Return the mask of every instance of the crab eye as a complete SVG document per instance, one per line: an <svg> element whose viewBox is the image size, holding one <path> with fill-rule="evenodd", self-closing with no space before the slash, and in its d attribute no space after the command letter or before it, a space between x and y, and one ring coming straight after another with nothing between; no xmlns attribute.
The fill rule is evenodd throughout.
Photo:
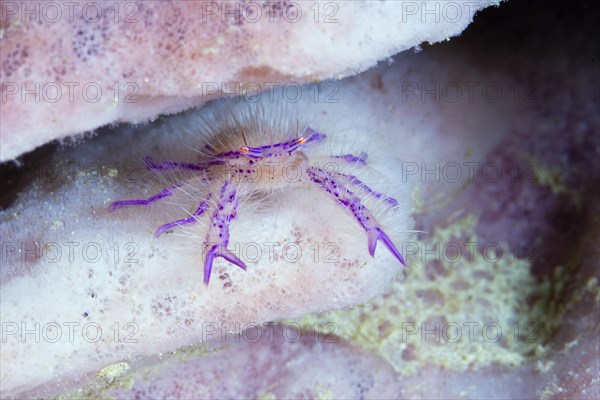
<svg viewBox="0 0 600 400"><path fill-rule="evenodd" d="M301 145L305 144L307 140L305 137L301 137L297 139L297 143Z"/></svg>
<svg viewBox="0 0 600 400"><path fill-rule="evenodd" d="M241 153L246 154L249 152L249 148L244 146L245 147L241 147L240 150Z"/></svg>

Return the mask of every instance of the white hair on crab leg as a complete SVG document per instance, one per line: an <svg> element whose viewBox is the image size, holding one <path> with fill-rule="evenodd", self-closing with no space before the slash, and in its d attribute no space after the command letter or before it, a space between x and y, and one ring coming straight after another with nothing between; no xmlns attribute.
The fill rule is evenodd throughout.
<svg viewBox="0 0 600 400"><path fill-rule="evenodd" d="M114 201L109 208L116 210L128 206L146 207L174 195L192 181L199 184L200 199L185 191L198 205L195 211L189 210L188 217L167 222L158 227L155 237L180 226L205 221L206 234L203 243L204 283L208 285L213 265L217 258L221 258L245 270L250 259L238 245L234 252L229 247L231 226L238 220L251 217L256 210L242 204L262 202L268 195L278 201L284 191L314 193L314 199L305 205L297 203L288 205L298 219L307 211L334 200L341 210L331 214L325 223L345 229L342 215L352 215L367 237L369 255L374 258L377 242L381 241L402 265L406 264L398 248L390 238L373 210L397 212L399 202L392 196L379 192L353 174L369 176L368 153L361 149L354 154L331 154L324 144L328 138L305 123L281 111L280 106L270 104L271 112L263 102L255 105L219 107L206 122L206 129L194 160L156 162L150 155L145 158L146 167L158 173L169 172L162 181L175 181L148 198ZM346 245L357 241L344 239L334 244L332 264L337 264L338 249L356 266L365 262L359 252L352 254ZM245 248L250 243L262 248L268 243L274 246L282 246L281 241L258 243L251 240L257 233L251 232L246 238L242 237L236 242ZM270 228L276 238L295 225L294 221L287 221ZM286 251L282 256L285 262L300 261L303 250L297 241L289 241L288 246L293 243L297 259L290 260ZM274 210L264 209L258 216L267 220ZM270 256L269 261L260 253L258 265L273 261ZM305 234L310 235L319 229L306 227Z"/></svg>

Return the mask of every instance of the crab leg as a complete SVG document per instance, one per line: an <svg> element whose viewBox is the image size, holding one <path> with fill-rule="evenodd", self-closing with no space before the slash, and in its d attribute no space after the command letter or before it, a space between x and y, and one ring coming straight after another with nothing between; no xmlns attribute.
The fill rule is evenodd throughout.
<svg viewBox="0 0 600 400"><path fill-rule="evenodd" d="M356 156L352 154L336 155L332 155L331 158L340 159L342 159L348 163L354 164L357 163L364 164L365 166L368 156L369 155L365 152L361 152L358 156Z"/></svg>
<svg viewBox="0 0 600 400"><path fill-rule="evenodd" d="M338 176L345 177L348 183L350 183L364 190L371 195L377 198L381 199L385 201L392 206L398 206L398 201L391 197L378 192L372 189L367 185L355 176L353 175L336 172L334 174Z"/></svg>
<svg viewBox="0 0 600 400"><path fill-rule="evenodd" d="M182 186L182 184L177 184L164 189L160 192L146 199L126 200L112 202L109 208L112 211L119 209L125 206L134 205L134 206L141 205L147 205L151 203L172 195L173 193L173 189L176 189Z"/></svg>
<svg viewBox="0 0 600 400"><path fill-rule="evenodd" d="M210 226L204 243L204 247L206 254L204 265L204 283L208 285L212 269L214 258L221 257L243 269L246 270L246 264L227 248L229 241L229 224L236 217L238 202L236 190L232 181L228 180L222 185L217 206L210 219Z"/></svg>
<svg viewBox="0 0 600 400"><path fill-rule="evenodd" d="M392 206L397 206L398 204L397 200L393 198L380 193L372 189L354 175L346 174L338 172L334 172L335 175L345 177L347 180L347 182L359 187L367 192L371 195L377 198L382 199ZM361 152L358 156L352 154L338 155L334 155L329 157L337 159L342 159L348 163L353 164L361 164L366 165L366 162L369 155L365 152Z"/></svg>
<svg viewBox="0 0 600 400"><path fill-rule="evenodd" d="M368 234L368 249L371 256L374 256L378 240L381 240L388 249L402 265L406 265L402 256L391 240L381 228L373 215L362 203L360 198L342 184L338 179L336 175L319 168L310 167L306 170L312 182L316 184L336 199L341 204L353 213L354 217Z"/></svg>
<svg viewBox="0 0 600 400"><path fill-rule="evenodd" d="M170 230L174 227L189 223L193 223L193 222L197 221L197 217L198 217L204 213L208 207L208 202L212 196L211 192L206 198L206 199L201 202L195 212L191 216L187 218L174 221L160 226L156 231L154 236L157 237L166 232Z"/></svg>

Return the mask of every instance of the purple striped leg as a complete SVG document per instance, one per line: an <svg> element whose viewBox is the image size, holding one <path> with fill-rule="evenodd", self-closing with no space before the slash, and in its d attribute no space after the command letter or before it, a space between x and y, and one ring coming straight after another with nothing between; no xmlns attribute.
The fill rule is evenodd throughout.
<svg viewBox="0 0 600 400"><path fill-rule="evenodd" d="M348 183L352 184L364 190L371 195L375 197L383 200L392 206L397 206L398 202L395 198L385 195L376 191L372 189L367 185L355 176L354 175L335 172L334 175L346 178Z"/></svg>
<svg viewBox="0 0 600 400"><path fill-rule="evenodd" d="M238 202L236 190L232 181L227 180L222 186L217 206L210 219L210 226L204 243L204 247L206 254L204 265L204 283L208 285L212 269L213 262L215 258L221 257L243 269L246 270L246 264L227 248L229 241L229 224L236 218Z"/></svg>
<svg viewBox="0 0 600 400"><path fill-rule="evenodd" d="M191 216L187 218L174 221L160 226L155 232L154 236L157 237L166 232L177 226L195 222L197 221L197 217L201 216L205 212L208 207L208 203L212 196L211 192L206 198L206 199L201 202L195 212Z"/></svg>
<svg viewBox="0 0 600 400"><path fill-rule="evenodd" d="M181 183L164 189L159 193L154 195L146 199L128 200L116 201L110 204L109 209L112 211L119 209L125 206L130 206L147 205L151 203L172 195L174 189L181 187Z"/></svg>
<svg viewBox="0 0 600 400"><path fill-rule="evenodd" d="M365 165L368 157L368 155L366 152L362 152L357 156L352 154L336 155L332 155L331 158L338 159L342 159L348 163L353 164L359 163Z"/></svg>
<svg viewBox="0 0 600 400"><path fill-rule="evenodd" d="M383 230L370 211L362 203L361 199L355 194L347 188L339 180L337 174L332 173L319 168L310 167L306 170L312 182L316 184L328 193L353 214L355 218L368 234L368 249L371 256L374 256L378 240L381 240L388 249L401 264L405 266L406 264L402 256L391 240Z"/></svg>

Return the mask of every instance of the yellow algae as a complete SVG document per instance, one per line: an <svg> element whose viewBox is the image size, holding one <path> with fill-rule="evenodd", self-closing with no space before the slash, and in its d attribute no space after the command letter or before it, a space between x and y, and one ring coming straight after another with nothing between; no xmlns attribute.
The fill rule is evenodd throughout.
<svg viewBox="0 0 600 400"><path fill-rule="evenodd" d="M486 247L487 243L477 238L474 229L478 221L477 215L470 214L444 227L436 229L431 238L419 244L421 251L409 260L410 270L406 279L393 281L388 291L365 304L348 309L304 316L298 320L302 327L309 329L317 323L333 323L339 336L353 343L376 353L385 359L400 373L411 374L426 364L437 365L448 369L459 370L496 363L507 365L518 365L524 362L527 356L539 348L546 333L545 326L539 327L537 323L544 310L540 307L529 308L527 301L537 291L530 270L530 262L517 257L505 243ZM460 256L445 254L444 250L456 250L458 243L462 248ZM427 251L435 253L434 257L427 257Z"/></svg>
<svg viewBox="0 0 600 400"><path fill-rule="evenodd" d="M164 369L181 363L214 353L229 347L229 345L212 349L205 343L200 344L179 349L161 356L160 362L149 366L139 367L130 366L127 362L120 362L107 366L95 374L99 379L82 388L66 394L52 398L58 400L85 399L114 399L107 392L118 389L123 389L130 390L136 380L148 380L162 373Z"/></svg>
<svg viewBox="0 0 600 400"><path fill-rule="evenodd" d="M119 362L110 365L104 368L97 373L97 377L98 376L105 379L110 382L126 373L129 369L129 364L125 362Z"/></svg>
<svg viewBox="0 0 600 400"><path fill-rule="evenodd" d="M315 400L332 400L334 399L334 395L332 390L328 388L321 386L317 386L316 389L316 395Z"/></svg>
<svg viewBox="0 0 600 400"><path fill-rule="evenodd" d="M532 167L535 178L540 186L546 186L552 190L553 194L559 194L567 192L567 188L564 183L565 179L560 168L558 167L543 167L537 163L532 163Z"/></svg>
<svg viewBox="0 0 600 400"><path fill-rule="evenodd" d="M119 174L118 170L119 169L113 166L111 166L107 168L107 173L108 177L113 178L117 178Z"/></svg>
<svg viewBox="0 0 600 400"><path fill-rule="evenodd" d="M270 392L266 392L258 397L259 400L275 400L277 399L275 395L274 394Z"/></svg>

